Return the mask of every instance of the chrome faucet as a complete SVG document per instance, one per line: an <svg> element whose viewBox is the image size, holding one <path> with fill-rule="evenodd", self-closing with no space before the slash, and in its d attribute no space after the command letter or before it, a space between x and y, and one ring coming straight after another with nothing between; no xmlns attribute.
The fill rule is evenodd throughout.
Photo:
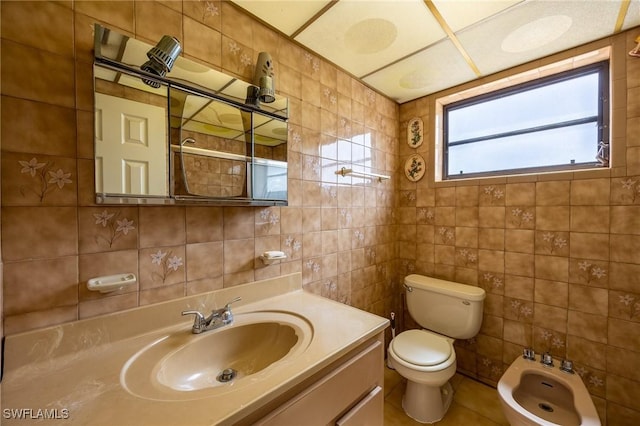
<svg viewBox="0 0 640 426"><path fill-rule="evenodd" d="M544 352L541 357L540 363L548 367L553 367L554 365L552 355L548 352Z"/></svg>
<svg viewBox="0 0 640 426"><path fill-rule="evenodd" d="M205 331L212 330L233 323L234 317L230 305L241 300L241 297L237 297L230 301L222 308L212 310L211 314L207 317L198 311L190 310L182 311L182 315L193 315L195 316L192 328L192 333L197 334L201 333Z"/></svg>

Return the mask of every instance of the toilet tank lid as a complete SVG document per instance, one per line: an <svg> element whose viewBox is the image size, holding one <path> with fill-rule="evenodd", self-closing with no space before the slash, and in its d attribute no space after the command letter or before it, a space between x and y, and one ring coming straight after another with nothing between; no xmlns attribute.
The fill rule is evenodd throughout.
<svg viewBox="0 0 640 426"><path fill-rule="evenodd" d="M485 292L483 288L478 287L430 277L416 274L412 274L405 277L405 284L409 286L444 294L472 301L480 301L485 299Z"/></svg>

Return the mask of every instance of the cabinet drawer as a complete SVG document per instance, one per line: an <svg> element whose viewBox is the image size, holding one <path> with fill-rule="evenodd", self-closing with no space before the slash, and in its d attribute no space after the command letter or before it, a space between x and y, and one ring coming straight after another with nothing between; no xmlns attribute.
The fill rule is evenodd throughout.
<svg viewBox="0 0 640 426"><path fill-rule="evenodd" d="M336 422L336 426L383 426L384 412L384 405L383 392L381 387L377 386L355 406L350 410Z"/></svg>
<svg viewBox="0 0 640 426"><path fill-rule="evenodd" d="M302 424L309 426L324 426L333 422L340 414L345 412L378 385L381 381L383 362L383 346L379 341L375 341L359 353L264 418L255 424L259 425L288 426L298 426Z"/></svg>

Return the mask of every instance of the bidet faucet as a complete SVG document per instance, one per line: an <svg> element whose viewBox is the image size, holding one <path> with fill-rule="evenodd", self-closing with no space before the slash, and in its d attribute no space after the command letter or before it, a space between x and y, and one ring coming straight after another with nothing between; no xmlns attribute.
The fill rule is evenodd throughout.
<svg viewBox="0 0 640 426"><path fill-rule="evenodd" d="M523 351L523 358L528 360L533 361L535 360L535 351L531 348L525 348Z"/></svg>
<svg viewBox="0 0 640 426"><path fill-rule="evenodd" d="M541 358L540 362L545 366L552 367L554 366L552 355L548 352L544 352L541 357Z"/></svg>
<svg viewBox="0 0 640 426"><path fill-rule="evenodd" d="M192 328L192 333L197 334L201 333L205 331L212 330L233 323L234 317L230 305L241 300L241 297L237 297L230 301L222 308L212 310L211 314L207 317L198 311L194 310L190 310L182 311L181 315L193 315L195 316Z"/></svg>

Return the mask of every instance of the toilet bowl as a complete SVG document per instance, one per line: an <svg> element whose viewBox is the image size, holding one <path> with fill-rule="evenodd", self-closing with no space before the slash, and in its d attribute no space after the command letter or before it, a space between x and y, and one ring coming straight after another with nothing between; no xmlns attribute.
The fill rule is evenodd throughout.
<svg viewBox="0 0 640 426"><path fill-rule="evenodd" d="M454 391L448 381L456 372L456 358L453 346L454 340L425 330L408 330L397 336L390 344L388 350L388 357L391 366L402 376L407 379L407 388L403 397L402 406L408 416L421 423L431 423L441 420L451 404Z"/></svg>
<svg viewBox="0 0 640 426"><path fill-rule="evenodd" d="M456 356L453 344L456 338L467 339L476 335L481 325L485 292L481 288L414 274L406 277L404 283L407 308L413 319L425 329L404 331L393 338L388 348L388 364L408 381L402 403L405 412L408 416L421 423L433 423L442 419L450 406L454 391L448 381L456 372Z"/></svg>
<svg viewBox="0 0 640 426"><path fill-rule="evenodd" d="M498 393L502 408L506 418L512 426L579 426L601 426L600 420L592 400L586 387L578 374L565 372L556 366L548 366L541 363L539 358L534 355L532 360L521 357L517 358L504 373L498 383Z"/></svg>

